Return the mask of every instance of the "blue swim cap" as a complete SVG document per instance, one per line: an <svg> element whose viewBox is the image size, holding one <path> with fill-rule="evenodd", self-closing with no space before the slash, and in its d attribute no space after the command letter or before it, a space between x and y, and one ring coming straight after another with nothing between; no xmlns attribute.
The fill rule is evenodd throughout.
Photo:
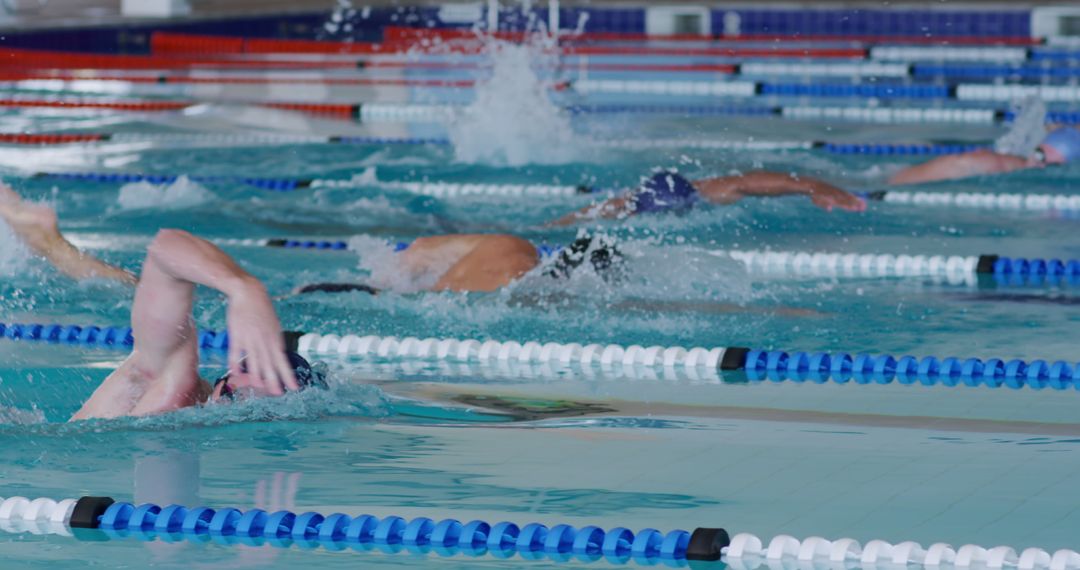
<svg viewBox="0 0 1080 570"><path fill-rule="evenodd" d="M1063 127L1048 134L1043 141L1040 146L1044 145L1052 148L1063 157L1065 162L1069 162L1080 159L1080 130L1069 127Z"/></svg>
<svg viewBox="0 0 1080 570"><path fill-rule="evenodd" d="M639 189L632 194L631 199L635 212L640 213L672 211L681 212L690 208L697 201L698 195L697 189L685 178L673 171L662 171L655 174L641 184Z"/></svg>

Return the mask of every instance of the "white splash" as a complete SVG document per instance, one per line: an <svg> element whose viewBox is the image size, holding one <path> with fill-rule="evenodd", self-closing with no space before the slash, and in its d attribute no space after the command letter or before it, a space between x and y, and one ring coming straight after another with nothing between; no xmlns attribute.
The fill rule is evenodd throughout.
<svg viewBox="0 0 1080 570"><path fill-rule="evenodd" d="M27 249L16 236L7 223L0 219L0 275L12 275L19 272L25 265L29 258Z"/></svg>
<svg viewBox="0 0 1080 570"><path fill-rule="evenodd" d="M1046 104L1037 96L1032 96L1013 104L1015 116L1012 126L1008 132L995 141L994 150L999 153L1025 157L1031 155L1046 136L1045 120L1047 112Z"/></svg>
<svg viewBox="0 0 1080 570"><path fill-rule="evenodd" d="M423 290L426 283L421 283L405 269L400 260L400 256L392 245L383 239L367 236L355 236L349 240L349 250L356 252L359 258L358 268L370 274L367 284L380 290L388 290L400 293L409 293Z"/></svg>
<svg viewBox="0 0 1080 570"><path fill-rule="evenodd" d="M574 135L569 118L549 98L550 81L541 78L533 67L547 56L543 40L538 39L529 44L516 45L491 39L487 44L487 52L493 63L492 76L476 85L476 99L448 126L457 161L468 163L480 163L501 166L519 166L532 163L549 164L568 163L580 158L582 150Z"/></svg>
<svg viewBox="0 0 1080 570"><path fill-rule="evenodd" d="M145 181L127 184L121 188L116 202L122 210L132 210L154 208L172 210L190 208L207 202L213 199L214 195L204 187L192 181L186 176L181 176L171 184L157 185Z"/></svg>

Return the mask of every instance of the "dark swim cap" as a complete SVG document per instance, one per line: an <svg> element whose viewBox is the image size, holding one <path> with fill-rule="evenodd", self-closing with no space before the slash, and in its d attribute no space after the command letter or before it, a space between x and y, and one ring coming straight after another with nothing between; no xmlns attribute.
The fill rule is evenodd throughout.
<svg viewBox="0 0 1080 570"><path fill-rule="evenodd" d="M285 353L290 366L293 368L299 386L301 391L311 387L323 389L327 389L328 385L324 373L314 369L308 361L297 353L286 349ZM219 397L230 399L234 399L234 393L232 388L227 385ZM212 383L214 388L229 379L231 373L227 372ZM242 362L241 366L246 372L246 367Z"/></svg>
<svg viewBox="0 0 1080 570"><path fill-rule="evenodd" d="M606 239L600 238L596 239L589 235L582 235L569 245L561 250L551 267L545 274L556 279L569 278L572 272L583 263L587 257L595 272L606 282L616 281L622 277L625 260L624 256L614 244Z"/></svg>
<svg viewBox="0 0 1080 570"><path fill-rule="evenodd" d="M302 286L297 290L297 294L303 294L319 292L330 293L338 293L358 291L374 295L378 295L378 290L368 285L356 283L316 283Z"/></svg>
<svg viewBox="0 0 1080 570"><path fill-rule="evenodd" d="M308 361L297 353L292 351L286 351L286 356L290 365L294 369L299 386L302 390L309 387L314 387L323 389L327 389L328 385L324 373L314 369Z"/></svg>
<svg viewBox="0 0 1080 570"><path fill-rule="evenodd" d="M648 178L630 197L635 213L667 212L665 211L684 212L693 206L698 198L698 191L686 178L672 171L660 171Z"/></svg>

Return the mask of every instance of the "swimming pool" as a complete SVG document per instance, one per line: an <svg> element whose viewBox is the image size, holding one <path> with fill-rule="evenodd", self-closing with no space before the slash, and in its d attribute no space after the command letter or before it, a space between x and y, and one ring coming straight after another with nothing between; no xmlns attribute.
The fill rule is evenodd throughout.
<svg viewBox="0 0 1080 570"><path fill-rule="evenodd" d="M808 173L857 191L881 190L889 173L925 157L832 153L821 147L774 150L708 148L702 141L823 141L840 143L987 144L1006 129L993 124L877 124L718 113L714 101L695 95L556 92L521 66L551 64L552 57L504 46L492 70L328 71L329 77L476 80L475 87L359 87L312 97L328 104L359 97L403 106L458 105L449 121L354 122L228 103L279 100L281 91L219 90L219 96L161 85L114 96L214 100L209 104L160 113L8 106L0 118L4 133L109 133L111 140L0 148L0 171L25 196L52 201L71 240L108 260L136 270L156 229L176 226L219 241L288 238L348 241L349 250L284 249L220 242L277 296L312 281L389 279L406 293L289 296L276 304L286 329L327 334L682 347L728 347L1076 363L1074 294L1068 281L1024 285L983 278L887 277L749 269L721 249L870 254L1080 258L1075 214L1058 210L989 209L876 202L863 214L827 213L800 199L753 200L676 215L589 224L616 238L633 261L627 282L608 287L591 274L557 284L537 272L494 294L414 293L385 271L394 243L450 232L510 232L549 246L571 242L578 228L554 229L544 223L594 199L593 194L425 196L393 186L401 182L628 187L655 168L675 168L692 178L760 168ZM126 353L118 349L4 339L0 346L4 497L110 496L128 502L422 517L660 529L721 527L766 538L777 535L1041 548L1074 549L1080 515L1069 497L1078 458L1073 392L1033 381L994 389L983 383L878 380L816 383L728 370L683 371L659 366L561 366L556 363L320 355L335 382L332 390L269 401L196 409L151 418L63 423ZM282 567L290 564L497 567L521 566L521 558L390 555L369 547L360 552L221 545L211 541L73 540L62 535L3 534L3 557L17 565L102 563L178 567L201 563ZM26 255L6 232L0 246L0 322L127 326L132 293L123 287L73 283ZM1078 175L1074 166L928 185L925 190L958 193L1071 194ZM191 177L159 184L29 176L44 173L142 173ZM349 180L353 183L273 192L234 179ZM224 328L222 299L203 293L194 312L200 329ZM683 81L671 71L592 71L600 80ZM824 107L837 102L803 95L762 98L762 105ZM266 141L265 136L370 138L367 143ZM52 97L57 85L11 85L20 97ZM1002 103L934 102L924 107L997 109ZM420 55L408 61L487 62L489 58ZM207 377L225 367L221 355L206 351ZM714 111L644 112L646 106L677 105ZM87 96L88 85L61 85L65 95ZM664 64L693 63L693 58L670 54ZM628 105L624 112L596 112L600 105ZM631 61L591 54L593 64ZM214 136L155 138L162 133ZM723 101L741 109L757 101Z"/></svg>

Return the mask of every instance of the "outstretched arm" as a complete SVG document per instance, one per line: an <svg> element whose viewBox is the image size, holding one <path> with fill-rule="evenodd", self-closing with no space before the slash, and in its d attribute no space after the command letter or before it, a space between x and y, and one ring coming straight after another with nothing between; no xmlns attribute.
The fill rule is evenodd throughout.
<svg viewBox="0 0 1080 570"><path fill-rule="evenodd" d="M21 240L36 254L45 258L61 272L77 280L96 278L108 279L132 285L138 280L132 273L104 262L79 250L59 233L57 217L54 210L46 205L26 202L6 184L0 181L0 217L8 223Z"/></svg>
<svg viewBox="0 0 1080 570"><path fill-rule="evenodd" d="M600 218L610 219L628 216L634 213L629 194L608 199L598 204L591 205L566 215L549 223L549 226L561 227L575 224L581 221Z"/></svg>
<svg viewBox="0 0 1080 570"><path fill-rule="evenodd" d="M745 197L783 196L796 194L808 196L815 205L827 210L835 208L851 211L864 211L866 206L863 200L837 187L815 178L764 171L757 171L739 175L696 180L692 183L704 200L718 204L731 204ZM583 220L601 218L618 218L635 214L629 194L607 200L571 213L550 223L551 226L567 226Z"/></svg>
<svg viewBox="0 0 1080 570"><path fill-rule="evenodd" d="M863 211L866 207L865 202L856 196L816 178L766 171L757 171L739 175L697 180L692 183L699 191L703 199L716 204L731 204L745 197L764 197L794 195L807 195L815 205L826 210L837 208L849 211Z"/></svg>
<svg viewBox="0 0 1080 570"><path fill-rule="evenodd" d="M995 173L1004 173L1020 169L1038 166L1034 161L1020 157L1001 154L983 149L976 151L954 155L945 155L920 164L903 169L889 178L889 184L902 185L956 179Z"/></svg>

